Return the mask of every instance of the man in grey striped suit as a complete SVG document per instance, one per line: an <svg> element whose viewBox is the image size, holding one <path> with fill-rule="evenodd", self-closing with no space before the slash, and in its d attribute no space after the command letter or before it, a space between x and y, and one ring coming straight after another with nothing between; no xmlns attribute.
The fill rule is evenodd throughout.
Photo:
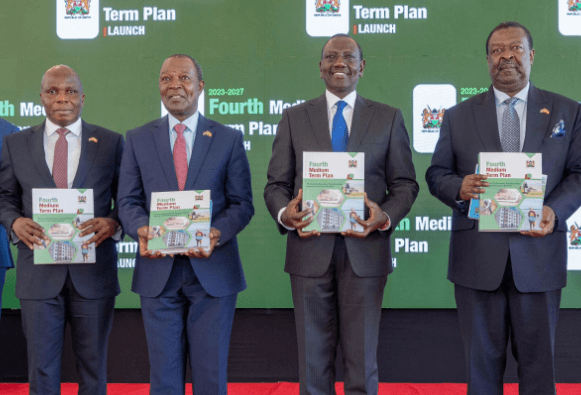
<svg viewBox="0 0 581 395"><path fill-rule="evenodd" d="M278 127L268 171L268 180L264 194L267 207L282 234L288 234L285 271L290 273L299 348L300 394L334 394L336 349L339 342L343 351L345 394L377 394L378 378L376 358L381 307L387 276L393 270L390 249L390 236L397 224L409 211L418 193L408 136L400 110L358 96L355 89L365 67L360 45L347 35L341 34L332 37L324 46L320 63L320 74L326 85L326 91L322 96L286 110ZM356 219L365 231L348 230L341 234L333 233L306 232L301 230L311 222L302 220L309 210L301 211L303 151L344 151L365 153L366 220Z"/></svg>

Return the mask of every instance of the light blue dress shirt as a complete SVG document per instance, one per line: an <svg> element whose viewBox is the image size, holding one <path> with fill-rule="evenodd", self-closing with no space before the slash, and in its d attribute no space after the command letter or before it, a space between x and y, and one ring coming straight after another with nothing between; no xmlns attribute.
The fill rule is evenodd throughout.
<svg viewBox="0 0 581 395"><path fill-rule="evenodd" d="M526 128L527 106L528 94L530 86L530 82L523 89L514 96L520 99L514 107L520 119L520 151L522 151L526 134ZM511 97L493 87L496 103L496 110L499 134L500 139L502 140L502 121L504 112L508 107L502 103Z"/></svg>
<svg viewBox="0 0 581 395"><path fill-rule="evenodd" d="M170 139L170 145L171 151L173 154L174 145L177 138L177 133L174 129L175 125L181 123L187 126L184 132L184 138L186 143L187 161L189 166L192 153L192 149L195 141L196 133L197 126L199 118L199 112L197 111L193 115L181 122L170 114L168 114L168 118Z"/></svg>

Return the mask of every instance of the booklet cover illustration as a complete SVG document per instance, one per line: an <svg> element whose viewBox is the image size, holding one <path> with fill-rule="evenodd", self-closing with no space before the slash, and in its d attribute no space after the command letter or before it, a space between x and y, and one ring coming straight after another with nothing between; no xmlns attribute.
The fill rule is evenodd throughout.
<svg viewBox="0 0 581 395"><path fill-rule="evenodd" d="M193 248L203 248L208 252L210 247L211 205L210 190L200 190L198 191L156 192L151 195L150 220L150 231L153 237L148 242L148 249L154 252L159 251L165 254L177 254L184 253Z"/></svg>
<svg viewBox="0 0 581 395"><path fill-rule="evenodd" d="M43 227L49 240L42 240L42 245L34 245L34 264L83 264L96 262L95 247L94 243L86 243L89 239L93 237L94 233L80 237L81 230L79 228L80 224L94 218L93 189L42 189L32 188L33 204L33 220Z"/></svg>
<svg viewBox="0 0 581 395"><path fill-rule="evenodd" d="M309 209L309 216L315 217L313 222L302 230L306 231L317 230L323 233L338 233L350 229L363 232L363 227L356 222L356 216L364 219L364 177L365 171L364 167L365 161L364 153L342 152L303 152L303 197L302 210Z"/></svg>
<svg viewBox="0 0 581 395"><path fill-rule="evenodd" d="M543 184L542 163L542 153L520 153L488 152L479 154L479 164L480 174L488 174L487 182L490 184L480 196L479 215L479 231L486 232L518 232L539 229L542 213L546 180Z"/></svg>

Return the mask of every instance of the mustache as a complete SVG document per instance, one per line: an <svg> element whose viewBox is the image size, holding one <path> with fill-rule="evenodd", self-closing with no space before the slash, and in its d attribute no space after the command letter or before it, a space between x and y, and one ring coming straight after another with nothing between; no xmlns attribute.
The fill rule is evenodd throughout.
<svg viewBox="0 0 581 395"><path fill-rule="evenodd" d="M498 70L505 69L503 68L510 67L515 68L519 65L518 64L515 60L503 60L501 61L500 61L497 67Z"/></svg>

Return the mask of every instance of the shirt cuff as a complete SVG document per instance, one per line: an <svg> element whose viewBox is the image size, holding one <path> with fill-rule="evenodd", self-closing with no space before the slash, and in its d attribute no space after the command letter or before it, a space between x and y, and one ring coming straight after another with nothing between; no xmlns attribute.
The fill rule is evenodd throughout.
<svg viewBox="0 0 581 395"><path fill-rule="evenodd" d="M296 228L286 226L282 221L281 218L282 214L286 208L287 207L284 207L280 209L278 213L278 222L281 226L290 231L296 230L294 229Z"/></svg>
<svg viewBox="0 0 581 395"><path fill-rule="evenodd" d="M115 234L110 237L115 241L121 241L121 238L123 230L121 225L118 225L117 229Z"/></svg>
<svg viewBox="0 0 581 395"><path fill-rule="evenodd" d="M14 231L11 230L10 233L10 238L12 243L16 245L20 240L17 236Z"/></svg>
<svg viewBox="0 0 581 395"><path fill-rule="evenodd" d="M384 212L385 215L387 216L388 220L382 227L378 228L379 231L386 231L390 229L391 227L391 220L388 214Z"/></svg>

